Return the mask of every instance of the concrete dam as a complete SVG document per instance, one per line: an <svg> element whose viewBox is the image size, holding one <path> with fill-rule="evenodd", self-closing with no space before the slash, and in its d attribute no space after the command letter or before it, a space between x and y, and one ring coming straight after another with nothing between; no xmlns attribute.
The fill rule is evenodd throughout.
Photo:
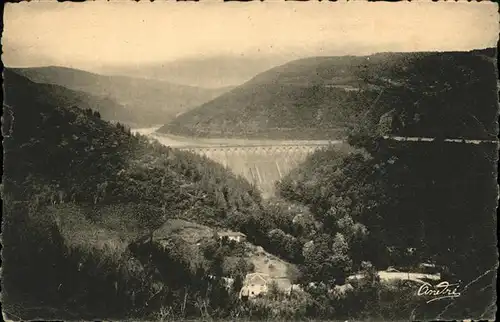
<svg viewBox="0 0 500 322"><path fill-rule="evenodd" d="M243 177L248 181L254 184L260 191L265 199L271 197L275 194L275 183L285 176L293 169L297 167L306 159L308 155L319 149L323 149L329 146L330 142L317 142L317 143L286 145L288 144L276 145L250 145L246 146L236 145L219 146L215 147L200 146L176 147L179 149L205 156L223 165L234 173Z"/></svg>
<svg viewBox="0 0 500 322"><path fill-rule="evenodd" d="M216 138L199 138L185 137L155 132L159 127L150 127L152 128L135 129L131 131L147 136L167 146L205 156L221 164L234 173L241 176L256 186L265 198L272 197L275 193L275 183L301 164L309 155L318 150L332 145L341 146L342 141L320 140L272 140Z"/></svg>

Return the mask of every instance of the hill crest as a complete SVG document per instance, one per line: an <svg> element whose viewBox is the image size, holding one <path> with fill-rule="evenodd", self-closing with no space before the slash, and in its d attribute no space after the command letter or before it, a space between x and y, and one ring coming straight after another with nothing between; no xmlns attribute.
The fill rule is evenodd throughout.
<svg viewBox="0 0 500 322"><path fill-rule="evenodd" d="M84 92L94 96L113 100L128 110L133 118L127 122L141 125L154 125L165 122L186 111L214 98L229 88L215 89L209 89L183 85L153 79L137 78L126 76L107 76L72 68L55 66L20 68L13 68L12 70L36 83L42 83L62 86L72 90Z"/></svg>
<svg viewBox="0 0 500 322"><path fill-rule="evenodd" d="M300 59L275 67L256 76L240 86L176 118L158 130L162 132L188 136L209 137L229 137L248 138L252 137L286 139L338 139L344 136L343 131L349 128L374 105L396 100L418 102L415 91L432 91L435 80L443 84L449 81L457 83L438 69L443 68L449 70L451 75L458 72L462 68L471 68L475 65L493 62L495 50L486 49L467 52L443 52L381 53L365 56L314 57Z"/></svg>

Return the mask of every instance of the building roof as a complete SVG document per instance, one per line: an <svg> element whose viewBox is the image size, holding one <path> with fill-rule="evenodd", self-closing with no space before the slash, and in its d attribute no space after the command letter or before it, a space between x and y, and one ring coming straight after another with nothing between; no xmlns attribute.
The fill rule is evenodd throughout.
<svg viewBox="0 0 500 322"><path fill-rule="evenodd" d="M266 284L268 283L270 279L269 275L261 273L250 273L246 275L246 276L244 284Z"/></svg>

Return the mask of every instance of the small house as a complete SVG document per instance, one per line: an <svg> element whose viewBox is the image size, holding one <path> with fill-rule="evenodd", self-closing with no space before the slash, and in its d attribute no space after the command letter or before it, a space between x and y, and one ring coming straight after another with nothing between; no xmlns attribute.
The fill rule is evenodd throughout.
<svg viewBox="0 0 500 322"><path fill-rule="evenodd" d="M266 274L260 273L251 273L247 274L245 280L244 280L242 289L240 291L239 297L243 299L247 299L256 297L260 294L265 294L268 290L268 285L270 281L270 277Z"/></svg>
<svg viewBox="0 0 500 322"><path fill-rule="evenodd" d="M223 239L225 236L228 240L232 240L238 242L242 242L246 240L246 235L240 232L226 231L222 231L224 232L218 232L217 234L219 239Z"/></svg>

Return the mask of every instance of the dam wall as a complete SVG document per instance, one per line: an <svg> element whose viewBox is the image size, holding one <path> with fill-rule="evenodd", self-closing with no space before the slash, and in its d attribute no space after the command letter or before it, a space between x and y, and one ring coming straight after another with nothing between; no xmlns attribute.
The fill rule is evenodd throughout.
<svg viewBox="0 0 500 322"><path fill-rule="evenodd" d="M326 148L329 144L310 144L308 145L291 145L269 146L232 146L210 147L185 147L179 149L205 156L221 164L230 170L235 174L243 177L257 187L265 198L272 197L275 193L275 183L286 175L293 169L300 165L307 157L310 154L317 150Z"/></svg>
<svg viewBox="0 0 500 322"><path fill-rule="evenodd" d="M258 139L199 138L177 136L172 134L158 133L158 127L132 129L132 133L138 133L169 147L205 156L221 164L235 174L241 176L258 188L265 199L275 195L275 183L301 164L307 156L320 149L324 149L331 146L343 147L343 140L280 140Z"/></svg>

